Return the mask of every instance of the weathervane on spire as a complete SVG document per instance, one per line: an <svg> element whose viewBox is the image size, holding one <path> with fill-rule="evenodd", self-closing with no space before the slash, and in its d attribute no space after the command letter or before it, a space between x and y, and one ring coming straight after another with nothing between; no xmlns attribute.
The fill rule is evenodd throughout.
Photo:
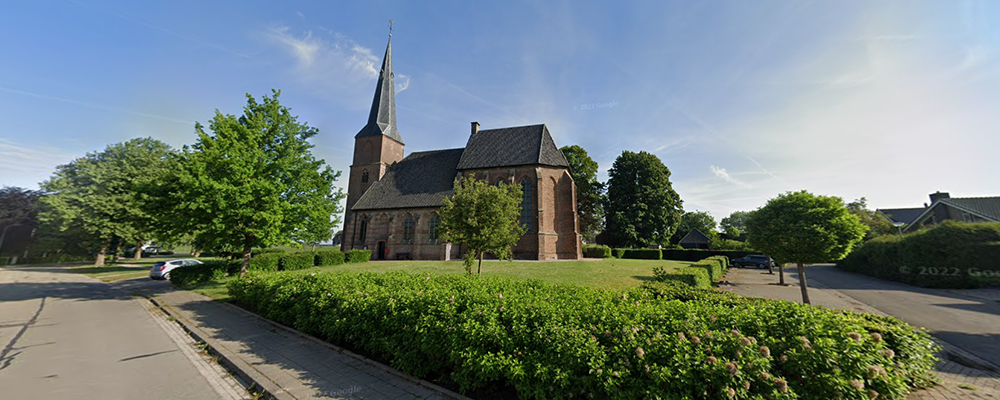
<svg viewBox="0 0 1000 400"><path fill-rule="evenodd" d="M392 32L392 28L393 20L390 19L388 22L389 22L389 35L391 38Z"/></svg>

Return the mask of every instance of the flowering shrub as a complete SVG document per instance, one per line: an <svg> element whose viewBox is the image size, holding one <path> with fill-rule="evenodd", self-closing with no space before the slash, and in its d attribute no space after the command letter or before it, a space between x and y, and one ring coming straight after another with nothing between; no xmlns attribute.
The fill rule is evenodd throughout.
<svg viewBox="0 0 1000 400"><path fill-rule="evenodd" d="M263 316L385 362L417 377L455 385L463 392L514 389L520 398L656 398L723 399L868 398L873 391L882 399L902 399L914 383L931 371L934 346L927 336L894 319L839 312L788 302L741 298L735 295L656 282L640 288L613 291L494 277L479 278L456 275L426 276L401 273L307 273L303 272L255 273L228 283L233 301Z"/></svg>

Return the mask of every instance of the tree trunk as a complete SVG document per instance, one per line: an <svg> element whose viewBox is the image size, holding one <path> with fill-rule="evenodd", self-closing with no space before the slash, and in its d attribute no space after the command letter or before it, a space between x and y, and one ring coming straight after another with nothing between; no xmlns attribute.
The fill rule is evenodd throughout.
<svg viewBox="0 0 1000 400"><path fill-rule="evenodd" d="M142 251L141 247L144 241L142 240L137 240L136 242L135 253L132 259L137 261L141 259Z"/></svg>
<svg viewBox="0 0 1000 400"><path fill-rule="evenodd" d="M199 258L201 254L201 250L196 249L192 249L191 254L192 258Z"/></svg>
<svg viewBox="0 0 1000 400"><path fill-rule="evenodd" d="M105 266L105 261L107 252L110 245L111 239L106 239L102 244L96 256L94 265L97 267L101 267Z"/></svg>
<svg viewBox="0 0 1000 400"><path fill-rule="evenodd" d="M811 304L808 293L808 287L803 262L797 263L797 268L799 275L800 282L800 286L803 302L805 304Z"/></svg>
<svg viewBox="0 0 1000 400"><path fill-rule="evenodd" d="M312 252L315 252L316 250L316 244L314 244L316 243L312 244Z"/></svg>
<svg viewBox="0 0 1000 400"><path fill-rule="evenodd" d="M779 273L779 284L783 286L785 285L785 283L783 271L783 263L778 263Z"/></svg>
<svg viewBox="0 0 1000 400"><path fill-rule="evenodd" d="M774 273L773 269L774 263L769 260L768 265L768 273L773 275Z"/></svg>
<svg viewBox="0 0 1000 400"><path fill-rule="evenodd" d="M245 276L248 271L249 261L250 263L251 251L252 247L251 242L252 237L247 236L242 254L242 258L241 269L239 277L241 279Z"/></svg>
<svg viewBox="0 0 1000 400"><path fill-rule="evenodd" d="M478 252L479 259L477 271L477 275L481 275L481 267L483 259L483 252L481 251Z"/></svg>

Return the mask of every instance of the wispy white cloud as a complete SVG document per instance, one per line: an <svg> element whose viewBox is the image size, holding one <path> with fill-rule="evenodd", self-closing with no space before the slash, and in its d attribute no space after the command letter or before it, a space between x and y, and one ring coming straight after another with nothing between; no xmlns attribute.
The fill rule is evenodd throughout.
<svg viewBox="0 0 1000 400"><path fill-rule="evenodd" d="M716 166L714 165L710 165L710 169L716 177L723 179L725 181L741 187L752 187L747 183L739 180L732 176L725 168Z"/></svg>
<svg viewBox="0 0 1000 400"><path fill-rule="evenodd" d="M142 112L111 106L96 103L81 101L60 97L1 86L0 91L34 97L49 100L61 102L103 110L112 111L150 118L192 126L194 125L194 121Z"/></svg>
<svg viewBox="0 0 1000 400"><path fill-rule="evenodd" d="M775 179L791 187L791 184L779 177L769 170L765 168L757 161L753 158L749 156L745 157L750 160L754 164L763 172Z"/></svg>
<svg viewBox="0 0 1000 400"><path fill-rule="evenodd" d="M265 35L271 43L276 45L290 55L294 61L293 74L305 84L323 90L335 89L339 91L376 79L379 74L381 58L370 49L341 34L322 28L328 35L314 35L311 30L297 35L288 26L277 26L266 30ZM409 75L395 73L395 88L397 93L407 90L411 79Z"/></svg>
<svg viewBox="0 0 1000 400"><path fill-rule="evenodd" d="M72 160L75 156L60 149L48 147L29 147L5 140L0 139L0 186L14 186L34 188L37 183L45 179L53 172L53 168L57 165L66 163Z"/></svg>

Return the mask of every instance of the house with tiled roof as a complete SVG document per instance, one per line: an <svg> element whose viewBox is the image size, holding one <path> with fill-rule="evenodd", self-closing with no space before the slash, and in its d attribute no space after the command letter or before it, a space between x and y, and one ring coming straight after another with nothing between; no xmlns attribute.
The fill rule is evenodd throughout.
<svg viewBox="0 0 1000 400"><path fill-rule="evenodd" d="M578 259L582 256L575 197L576 189L569 172L569 165L544 124L481 130L478 122L472 122L470 135L464 148L415 152L404 157L404 143L397 127L396 120L390 37L385 54L367 124L355 136L355 147L350 173L343 235L342 250L367 249L373 252L372 259L426 259L439 260L460 259L465 249L441 240L439 211L444 198L453 194L455 180L465 176L473 176L493 184L519 184L523 190L520 223L528 229L513 250L514 257L521 259Z"/></svg>
<svg viewBox="0 0 1000 400"><path fill-rule="evenodd" d="M1000 222L1000 197L984 197L952 198L949 193L943 192L930 193L930 204L925 203L924 207L891 209L877 209L880 213L896 225L900 227L902 232L913 231L922 227L932 225L947 220L955 220L969 222Z"/></svg>
<svg viewBox="0 0 1000 400"><path fill-rule="evenodd" d="M704 233L697 229L693 229L685 235L678 243L682 247L685 249L709 249L712 240Z"/></svg>

